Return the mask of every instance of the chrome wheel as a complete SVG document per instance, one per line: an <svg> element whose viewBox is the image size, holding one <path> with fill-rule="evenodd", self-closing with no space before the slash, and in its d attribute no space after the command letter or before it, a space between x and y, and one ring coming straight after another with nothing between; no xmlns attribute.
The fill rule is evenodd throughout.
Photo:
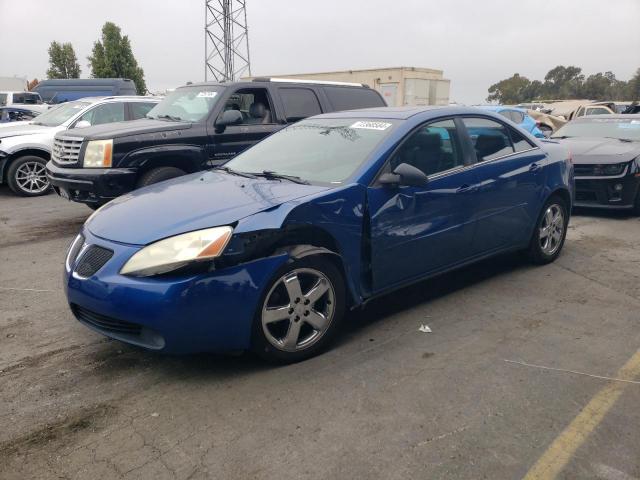
<svg viewBox="0 0 640 480"><path fill-rule="evenodd" d="M264 335L271 345L280 350L291 352L299 351L307 348L316 343L326 332L334 318L336 297L334 289L327 276L317 270L309 268L301 268L290 271L276 281L266 296L261 315L261 322Z"/></svg>
<svg viewBox="0 0 640 480"><path fill-rule="evenodd" d="M31 194L38 194L46 191L49 187L49 182L46 175L46 168L44 164L36 161L28 161L18 167L15 172L15 181L19 188L25 192Z"/></svg>
<svg viewBox="0 0 640 480"><path fill-rule="evenodd" d="M559 249L563 239L565 224L563 209L559 204L551 204L544 213L539 230L539 234L540 248L545 255L551 256Z"/></svg>

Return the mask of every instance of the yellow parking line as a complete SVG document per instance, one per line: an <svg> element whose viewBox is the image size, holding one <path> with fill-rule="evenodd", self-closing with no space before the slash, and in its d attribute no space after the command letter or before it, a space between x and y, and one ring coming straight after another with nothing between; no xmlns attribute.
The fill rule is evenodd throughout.
<svg viewBox="0 0 640 480"><path fill-rule="evenodd" d="M584 443L591 432L593 432L627 387L632 384L624 382L614 381L609 383L596 394L577 416L553 442L545 452L527 473L522 480L551 480L556 478L570 460L578 448ZM638 350L618 372L615 376L620 379L632 380L640 375L640 350Z"/></svg>

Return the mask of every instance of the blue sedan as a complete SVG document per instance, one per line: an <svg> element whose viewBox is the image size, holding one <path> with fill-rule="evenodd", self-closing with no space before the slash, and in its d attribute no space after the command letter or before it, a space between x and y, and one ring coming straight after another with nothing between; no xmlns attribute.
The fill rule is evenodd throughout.
<svg viewBox="0 0 640 480"><path fill-rule="evenodd" d="M536 121L529 115L525 109L499 105L497 106L481 106L480 108L497 113L507 118L532 135L538 138L547 138L540 129Z"/></svg>
<svg viewBox="0 0 640 480"><path fill-rule="evenodd" d="M307 358L325 349L338 332L345 312L392 290L506 251L524 250L535 264L551 263L562 250L573 199L573 169L566 150L553 141L538 141L498 114L474 108L430 108L384 108L327 114L309 118L279 131L231 160L224 167L170 180L121 196L92 214L70 247L65 264L65 289L72 312L81 323L106 336L153 350L176 353L251 349L269 360L289 363Z"/></svg>

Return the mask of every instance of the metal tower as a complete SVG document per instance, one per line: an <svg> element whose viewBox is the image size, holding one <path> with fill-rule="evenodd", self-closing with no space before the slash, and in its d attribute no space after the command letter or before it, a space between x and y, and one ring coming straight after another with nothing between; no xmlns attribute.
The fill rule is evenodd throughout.
<svg viewBox="0 0 640 480"><path fill-rule="evenodd" d="M246 14L246 0L205 0L205 82L210 76L217 81L226 81L238 79L242 76L251 76L249 52L248 28Z"/></svg>

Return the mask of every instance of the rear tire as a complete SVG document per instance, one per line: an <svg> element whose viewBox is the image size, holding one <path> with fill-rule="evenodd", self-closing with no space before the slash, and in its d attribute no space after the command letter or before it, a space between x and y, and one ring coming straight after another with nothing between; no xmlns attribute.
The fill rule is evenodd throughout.
<svg viewBox="0 0 640 480"><path fill-rule="evenodd" d="M569 218L565 201L559 196L553 195L545 203L539 215L530 243L528 250L528 257L533 263L541 265L553 262L559 255L562 249L566 237L568 222Z"/></svg>
<svg viewBox="0 0 640 480"><path fill-rule="evenodd" d="M11 190L17 195L27 197L33 197L49 194L52 188L46 175L46 160L40 157L28 155L13 160L9 165L7 172L7 183Z"/></svg>
<svg viewBox="0 0 640 480"><path fill-rule="evenodd" d="M252 339L252 350L267 361L284 364L298 362L319 354L330 344L339 329L345 310L345 282L342 274L332 261L322 255L312 255L286 264L277 271L267 285L258 305L253 324Z"/></svg>
<svg viewBox="0 0 640 480"><path fill-rule="evenodd" d="M182 170L175 167L160 167L148 171L143 174L137 184L137 188L139 188L154 184L162 181L178 177L187 174Z"/></svg>

